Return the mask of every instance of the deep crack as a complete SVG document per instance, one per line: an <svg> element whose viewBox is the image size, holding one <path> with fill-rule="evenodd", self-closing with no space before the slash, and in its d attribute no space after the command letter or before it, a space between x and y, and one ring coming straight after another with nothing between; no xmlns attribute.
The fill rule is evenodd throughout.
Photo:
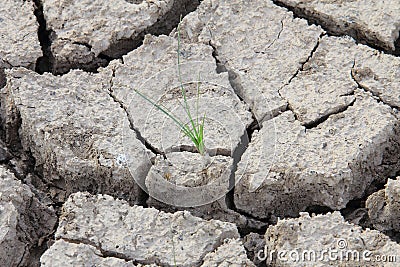
<svg viewBox="0 0 400 267"><path fill-rule="evenodd" d="M239 94L240 89L236 88L241 85L234 81L236 76L234 72L227 70L226 66L218 59L218 51L216 47L212 45L211 40L209 43L213 50L212 56L214 57L216 65L216 72L219 73L228 71L228 76L229 81L233 91L240 101L244 103L249 107L249 111L252 115L253 121L245 130L240 139L239 143L229 156L233 158L232 168L229 180L229 192L225 196L225 201L227 208L241 214L237 209L234 202L234 193L236 181L235 173L242 156L247 149L254 131L259 130L261 127L259 123L255 118L255 116L250 106L246 102Z"/></svg>
<svg viewBox="0 0 400 267"><path fill-rule="evenodd" d="M237 209L234 202L234 191L236 182L236 178L235 174L236 170L237 172L238 164L241 160L242 156L245 152L250 142L249 133L248 135L247 128L246 130L240 139L240 142L232 153L231 158L232 156L233 160L231 172L229 179L229 191L226 195L225 198L225 202L227 206L227 208L233 210L237 212Z"/></svg>
<svg viewBox="0 0 400 267"><path fill-rule="evenodd" d="M52 61L53 63L54 58L51 51L51 40L50 36L52 32L51 30L47 30L47 23L44 17L42 1L40 0L33 0L35 7L34 14L36 17L39 25L38 30L38 37L41 47L43 55L37 59L35 71L42 75L45 72L52 72L53 70Z"/></svg>
<svg viewBox="0 0 400 267"><path fill-rule="evenodd" d="M250 221L256 221L267 224L266 226L259 228L249 225L239 228L240 235L243 237L251 232L255 232L264 234L268 226L271 222L271 220L266 220L255 217L241 210L237 209L234 200L235 183L237 183L235 173L241 160L243 155L246 151L251 141L252 136L254 132L260 130L261 128L260 122L257 120L251 107L240 94L241 88L240 82L235 81L237 74L231 70L228 70L226 66L218 59L218 51L216 47L212 45L211 40L209 43L213 50L212 56L214 57L216 65L216 72L219 73L228 71L228 79L233 91L240 101L246 104L250 113L252 114L253 121L246 128L240 139L239 143L230 155L233 159L231 173L229 179L229 192L225 196L225 203L227 208L245 217L248 223ZM277 40L283 30L283 21L281 21L282 27L277 36Z"/></svg>
<svg viewBox="0 0 400 267"><path fill-rule="evenodd" d="M225 66L218 58L218 53L216 47L211 43L213 42L209 41L209 45L211 46L213 50L212 55L215 60L216 64L216 71L218 74L223 72L227 72L227 70Z"/></svg>

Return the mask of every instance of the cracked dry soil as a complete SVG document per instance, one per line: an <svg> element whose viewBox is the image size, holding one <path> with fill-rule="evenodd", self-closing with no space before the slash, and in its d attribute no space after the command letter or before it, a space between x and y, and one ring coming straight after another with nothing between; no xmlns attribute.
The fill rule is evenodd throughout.
<svg viewBox="0 0 400 267"><path fill-rule="evenodd" d="M400 261L400 73L399 2L394 0L377 3L372 1L201 0L145 0L141 1L71 0L3 0L0 10L0 138L0 266L328 266L397 266ZM205 138L208 157L201 156L171 120L137 95L132 88L138 89L182 118L186 116L179 101L182 82L187 90L188 103L206 115ZM181 59L181 77L177 72L177 52ZM182 14L179 39L177 29Z"/></svg>

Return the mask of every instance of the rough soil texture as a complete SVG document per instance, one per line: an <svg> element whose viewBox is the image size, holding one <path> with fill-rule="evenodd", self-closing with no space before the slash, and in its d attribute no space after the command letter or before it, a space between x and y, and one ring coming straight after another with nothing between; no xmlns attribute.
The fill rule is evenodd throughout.
<svg viewBox="0 0 400 267"><path fill-rule="evenodd" d="M388 179L385 189L380 190L368 197L366 204L368 211L369 216L375 228L381 231L389 231L393 230L399 232L400 232L400 180L399 176L396 180Z"/></svg>
<svg viewBox="0 0 400 267"><path fill-rule="evenodd" d="M30 0L26 1L20 0L3 0L0 9L0 88L4 86L5 82L4 69L21 66L31 69L35 69L37 59L42 56L42 52L38 38L37 32L39 27L34 14L34 3Z"/></svg>
<svg viewBox="0 0 400 267"><path fill-rule="evenodd" d="M229 180L233 160L231 157L217 156L207 158L197 153L181 152L166 154L167 160L160 156L156 159L154 164L150 169L145 182L149 195L161 202L180 207L195 207L213 202L226 195L229 190Z"/></svg>
<svg viewBox="0 0 400 267"><path fill-rule="evenodd" d="M400 161L400 72L399 1L283 0L119 0L115 1L95 0L4 0L0 9L0 265L20 267L55 266L384 266L397 266L400 261L399 190ZM204 119L205 156L199 154L195 146L174 121L148 101L146 97L178 117L184 125L191 125L190 116L195 124ZM296 257L311 256L310 249L318 256L332 250L331 258L310 260Z"/></svg>
<svg viewBox="0 0 400 267"><path fill-rule="evenodd" d="M38 26L34 13L34 6L33 1L4 0L0 9L0 21L1 25L0 36L0 53L1 67L6 68L21 66L34 69L37 58L42 55L41 49L37 34Z"/></svg>
<svg viewBox="0 0 400 267"><path fill-rule="evenodd" d="M185 104L181 100L180 76L187 91L187 100L192 116L196 117L196 113L201 119L205 114L205 145L210 154L220 153L230 156L239 143L242 136L252 121L251 114L246 106L237 96L230 85L227 73L218 74L215 65L215 60L212 55L213 51L210 46L202 44L192 44L183 42L180 46L181 62L181 76L176 68L178 42L177 37L162 36L158 37L146 36L143 45L123 58L123 63L111 64L110 68L114 68L113 84L111 88L112 94L126 109L134 126L151 146L164 153L180 147L193 147L191 140L183 135L180 128L151 104L134 92L134 88L170 110L185 123L189 123L185 110L180 106Z"/></svg>
<svg viewBox="0 0 400 267"><path fill-rule="evenodd" d="M193 216L187 212L179 212L172 214L161 212L152 208L145 208L138 206L129 206L127 202L116 200L109 196L105 195L92 196L86 193L77 193L70 196L68 200L64 205L56 235L56 239L63 239L69 242L87 243L99 248L104 254L115 255L127 260L134 260L143 264L154 263L164 266L173 266L176 261L176 266L195 266L199 264L207 253L213 251L220 246L227 239L240 237L234 224L222 222L215 220L206 221ZM210 256L210 261L215 257Z"/></svg>
<svg viewBox="0 0 400 267"><path fill-rule="evenodd" d="M89 262L94 266L117 267L130 267L137 266L131 261L127 261L112 256L106 257L97 249L93 246L87 244L79 243L73 243L65 241L61 239L55 242L41 257L41 266L57 267L68 266L85 266Z"/></svg>
<svg viewBox="0 0 400 267"><path fill-rule="evenodd" d="M79 68L92 69L99 65L107 64L108 58L117 58L133 49L139 44L144 32L148 31L167 15L177 17L189 6L193 6L192 1L182 0L129 1L121 0L114 1L100 0L70 1L66 2L62 0L43 0L43 12L47 25L47 30L51 30L51 52L54 58L53 67L55 73L63 73L72 68ZM164 27L169 28L167 19L164 23Z"/></svg>
<svg viewBox="0 0 400 267"><path fill-rule="evenodd" d="M393 171L399 168L399 154L397 153L399 144L399 120L392 112L391 108L373 99L370 94L358 91L355 94L356 102L345 111L331 116L315 128L307 129L297 120L292 112L288 111L270 121L264 122L262 129L253 135L252 141L244 154L236 172L236 177L241 178L235 189L235 203L237 208L260 218L266 218L272 214L283 216L295 216L300 212L313 205L324 206L334 209L343 209L351 199L362 197L367 187L376 180L381 182L382 177L393 175ZM273 140L275 131L281 133Z"/></svg>
<svg viewBox="0 0 400 267"><path fill-rule="evenodd" d="M315 0L309 0L305 1L297 0L275 0L273 1L287 7L295 12L298 16L305 17L311 21L321 25L333 34L345 35L349 35L359 41L373 45L392 52L396 50L395 43L399 37L400 27L400 19L398 15L400 12L400 3L396 0L391 0L378 2L371 0L363 1L325 0L321 1Z"/></svg>
<svg viewBox="0 0 400 267"><path fill-rule="evenodd" d="M17 180L13 174L2 166L0 166L0 258L3 266L27 266L32 260L35 261L33 250L41 247L43 242L51 235L57 220L55 212L52 208L42 204L40 199L32 192L28 186Z"/></svg>
<svg viewBox="0 0 400 267"><path fill-rule="evenodd" d="M209 253L205 256L203 264L201 265L202 267L211 266L218 266L225 267L232 266L237 267L242 266L255 267L254 263L250 261L247 257L246 252L241 242L237 239L229 239L223 244L214 252Z"/></svg>
<svg viewBox="0 0 400 267"><path fill-rule="evenodd" d="M300 213L300 218L296 219L286 219L278 221L277 225L270 227L265 234L265 239L266 243L264 252L268 252L267 263L271 266L327 266L328 257L339 259L336 266L397 266L396 262L377 261L382 258L377 258L374 256L385 256L397 255L397 261L400 249L400 245L392 241L386 236L375 230L364 230L360 227L347 223L338 211L324 215L311 216L307 213ZM296 261L297 257L307 259L304 261ZM312 254L308 254L315 249L320 253ZM282 257L276 255L280 252ZM321 254L322 250L326 253ZM268 257L271 255L275 257Z"/></svg>
<svg viewBox="0 0 400 267"><path fill-rule="evenodd" d="M313 55L303 66L301 71L292 79L290 83L282 88L279 92L287 100L291 110L295 113L297 119L301 121L303 125L312 127L324 120L330 115L344 111L355 102L354 90L359 87L370 92L386 104L392 107L399 108L399 90L398 86L400 77L400 63L399 58L390 55L384 54L363 45L356 45L354 40L350 38L342 38L324 36L320 41L318 46Z"/></svg>
<svg viewBox="0 0 400 267"><path fill-rule="evenodd" d="M268 1L258 0L249 2L244 0L220 1L216 4L212 1L202 1L197 13L188 14L183 23L182 29L186 38L194 42L210 43L215 50L217 58L230 74L231 82L239 96L249 104L256 118L260 121L271 118L281 111L286 109L287 103L279 94L279 89L291 80L301 67L302 63L306 61L317 44L320 36L323 32L320 27L308 26L306 21L294 18L292 14Z"/></svg>
<svg viewBox="0 0 400 267"><path fill-rule="evenodd" d="M378 97L381 101L394 108L399 109L400 107L400 92L399 88L400 80L400 58L395 56L389 55L383 53L365 46L359 45L359 46L364 52L356 54L354 66L352 70L353 79L358 83L359 86L368 91L372 92L372 94Z"/></svg>
<svg viewBox="0 0 400 267"><path fill-rule="evenodd" d="M355 102L354 90L358 87L357 83L353 80L351 71L354 64L355 58L354 54L357 47L352 39L330 37L324 36L321 39L317 48L308 62L304 64L302 70L293 78L289 84L284 86L279 92L283 98L287 99L289 105L291 109L295 114L297 120L301 121L302 125L313 125L332 114L338 113L346 109Z"/></svg>
<svg viewBox="0 0 400 267"><path fill-rule="evenodd" d="M111 71L106 71L96 75L77 70L60 77L49 74L39 75L34 72L21 68L17 68L7 72L8 78L7 84L3 91L3 107L7 107L5 128L6 134L6 140L13 141L16 136L20 136L23 149L31 152L35 160L35 167L41 174L44 182L61 190L64 194L51 197L56 197L61 201L72 192L83 191L108 193L135 202L138 196L135 180L139 181L147 172L151 164L148 157L152 155L138 139L134 131L123 127L129 123L125 113L109 94ZM49 194L58 194L58 191L53 191ZM122 145L122 136L126 137ZM132 174L128 169L128 164L132 170ZM125 150L125 145L129 151Z"/></svg>

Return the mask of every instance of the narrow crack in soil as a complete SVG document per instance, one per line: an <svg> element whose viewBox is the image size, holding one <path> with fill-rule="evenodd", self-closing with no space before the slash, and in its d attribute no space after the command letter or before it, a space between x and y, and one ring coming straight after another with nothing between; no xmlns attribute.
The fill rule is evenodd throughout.
<svg viewBox="0 0 400 267"><path fill-rule="evenodd" d="M45 187L49 188L53 186L43 181L43 174L38 172L38 171L35 167L35 159L30 151L24 151L22 156L11 154L12 158L2 164L7 170L14 174L15 177L23 184L28 186L31 191L38 200L43 203L50 201L46 206L52 206L56 214L56 222L51 233L45 236L40 236L39 240L40 244L31 244L33 245L29 250L29 256L27 260L29 266L40 266L36 265L42 254L48 249L47 242L54 239L54 235L56 230L58 226L59 217L61 214L61 207L64 203L55 203L54 200L48 197L46 192L42 189ZM38 177L40 181L44 184L41 186L35 183L35 181L27 181L26 178L30 175L34 177ZM16 166L12 163L12 159L17 161L22 162L22 166ZM21 171L16 169L20 167L24 167ZM33 200L31 197L31 204ZM27 253L25 251L24 255Z"/></svg>
<svg viewBox="0 0 400 267"><path fill-rule="evenodd" d="M84 46L90 50L92 49L92 45L89 44L89 43L74 41L76 42L72 42L72 44Z"/></svg>
<svg viewBox="0 0 400 267"><path fill-rule="evenodd" d="M69 243L76 244L83 244L91 246L95 248L100 251L101 255L97 254L99 257L106 258L115 258L123 260L127 262L131 262L136 265L137 264L147 264L147 262L134 259L127 256L125 254L112 251L105 250L99 245L89 240L85 239L72 239L63 237L56 239L58 240L62 240ZM205 251L201 257L200 261L199 266L204 262L205 257L208 253L216 251L222 244L223 246L223 242L224 241L220 240L214 244L213 249L212 251ZM152 259L153 263L157 264L161 264L156 260L158 259Z"/></svg>
<svg viewBox="0 0 400 267"><path fill-rule="evenodd" d="M30 149L27 150L23 148L21 139L20 135L20 131L22 124L22 120L20 115L19 110L16 109L14 115L13 113L15 126L8 131L8 135L12 135L12 139L5 136L1 136L4 141L0 139L0 145L1 153L3 157L0 163L13 173L15 177L23 183L26 184L25 177L29 174L36 175L39 177L43 177L43 173L35 168L36 160L33 155ZM13 160L20 163L18 166L14 165ZM2 131L6 131L3 128Z"/></svg>
<svg viewBox="0 0 400 267"><path fill-rule="evenodd" d="M180 145L167 149L165 152L165 156L170 153L173 152L186 152L198 154L199 153L197 149L194 145ZM222 148L218 148L210 150L209 151L206 147L207 152L210 157L221 156L231 157L231 151L228 149Z"/></svg>
<svg viewBox="0 0 400 267"><path fill-rule="evenodd" d="M339 114L344 112L351 106L353 106L356 101L356 97L352 102L347 105L337 108L336 110L329 113L323 116L322 116L315 120L309 123L304 124L304 126L306 129L306 130L318 127L321 124L327 120L333 115Z"/></svg>
<svg viewBox="0 0 400 267"><path fill-rule="evenodd" d="M304 66L310 61L317 50L319 46L321 39L327 33L322 33L319 38L316 44L305 61L301 63L300 68L296 72L289 80L287 83L278 90L278 93L282 99L288 102L287 109L288 110L292 111L296 120L299 120L297 115L294 109L291 105L289 100L283 97L280 91L282 89L286 86L291 83L292 80L298 76L298 74L304 71ZM310 129L318 127L322 123L326 121L330 116L341 113L347 110L351 106L353 106L356 101L356 98L352 102L346 105L339 107L325 115L318 118L308 123L304 124L305 130ZM355 79L353 75L353 70L355 63L354 62L351 72L351 76L352 78L358 86L358 87L362 89L359 84ZM349 93L339 96L347 96L354 95L354 90Z"/></svg>
<svg viewBox="0 0 400 267"><path fill-rule="evenodd" d="M44 202L48 201L52 202L47 204L47 206L52 206L57 214L56 218L57 220L54 226L52 231L47 235L39 237L39 244L31 242L32 246L28 250L28 244L25 248L24 254L20 262L17 266L20 264L25 257L26 254L29 250L29 255L27 259L26 259L28 266L39 266L38 262L42 254L48 249L47 242L54 239L54 234L57 228L58 224L59 216L61 212L61 207L63 203L60 205L47 197L47 193L40 189L37 189L41 187L32 182L26 181L26 177L30 174L37 177L40 175L35 168L35 160L30 151L25 151L23 156L10 153L10 155L13 157L2 163L2 166L12 173L14 174L15 178L19 181L24 185L27 185L33 194L33 197L37 198L41 203L44 199ZM15 166L12 162L13 159L19 162L23 162L21 166ZM33 199L31 197L29 207L32 205ZM22 167L22 170L18 170L16 169ZM30 236L26 232L25 235ZM26 209L30 211L30 208ZM50 187L48 184L45 185Z"/></svg>
<svg viewBox="0 0 400 267"><path fill-rule="evenodd" d="M113 101L117 103L124 111L130 124L130 129L131 129L135 132L138 139L146 148L156 155L163 155L165 158L165 153L164 153L153 146L144 138L143 137L140 132L134 125L133 120L126 107L123 102L118 99L114 94L112 89L113 85L113 80L115 76L115 69L113 69L112 77L111 78L109 83L110 83L108 90L109 92L108 91L109 96L113 99Z"/></svg>
<svg viewBox="0 0 400 267"><path fill-rule="evenodd" d="M129 125L130 129L134 131L136 135L136 137L146 148L154 154L157 155L163 155L165 159L165 155L160 151L154 147L143 138L139 130L134 127L132 118L131 117L125 106L122 101L118 100L118 99L113 93L112 86L113 88L113 80L115 77L115 68L112 69L112 74L109 83L108 94L112 99L115 103L117 103L124 112L129 122ZM147 201L149 197L148 193L138 184L138 192L137 201L136 205L141 205L139 206L147 207ZM153 159L151 159L151 163L154 164ZM150 170L150 167L146 172L147 174ZM143 177L143 181L145 181L145 177Z"/></svg>
<svg viewBox="0 0 400 267"><path fill-rule="evenodd" d="M335 21L329 18L325 22L316 12L315 14L311 11L306 10L306 8L298 7L293 7L288 5L280 0L272 0L273 3L278 6L284 8L293 13L293 17L303 19L307 21L309 25L313 24L319 26L330 36L335 36L339 37L348 36L352 37L357 43L364 44L374 49L382 52L387 54L391 54L395 56L400 56L400 36L394 43L395 47L394 51L383 48L386 45L381 41L376 39L372 41L365 36L376 36L376 33L370 31L366 32L358 26L352 27L345 31L340 30L336 31L332 30L329 25L336 25ZM321 16L325 16L322 13Z"/></svg>
<svg viewBox="0 0 400 267"><path fill-rule="evenodd" d="M58 227L59 223L59 218L61 214L61 206L53 205L52 206L56 213L56 222L52 230L49 234L45 236L41 236L39 240L39 243L34 245L29 252L30 252L30 256L29 256L28 261L31 265L28 266L40 266L40 259L43 254L48 250L51 245L50 243L55 240L55 233ZM37 264L39 265L34 265Z"/></svg>
<svg viewBox="0 0 400 267"><path fill-rule="evenodd" d="M327 34L323 32L324 33L321 33L315 45L308 56L305 61L301 62L301 64L300 66L294 74L289 78L288 82L283 85L279 90L278 88L278 94L283 98L281 99L286 99L281 95L280 91L282 88L290 84L293 79L296 78L299 73L304 70L304 66L311 60L314 54L317 50L320 44L321 39Z"/></svg>
<svg viewBox="0 0 400 267"><path fill-rule="evenodd" d="M283 19L281 19L281 28L277 35L277 37L265 48L268 49L280 38L280 36L284 29L284 26ZM266 54L265 53L265 51L254 51L254 53Z"/></svg>
<svg viewBox="0 0 400 267"><path fill-rule="evenodd" d="M57 239L56 240L62 240L69 243L76 244L83 244L91 246L95 248L100 251L101 255L97 254L95 254L103 258L110 258L110 257L119 259L123 260L127 262L131 261L132 263L136 264L140 263L134 259L127 256L125 254L111 251L104 250L102 247L91 241L86 239L74 239L62 237Z"/></svg>
<svg viewBox="0 0 400 267"><path fill-rule="evenodd" d="M231 155L233 159L232 167L231 172L229 179L229 187L230 191L226 194L225 199L226 204L228 209L235 211L235 212L244 216L248 219L253 219L258 221L265 222L261 220L243 212L237 209L234 201L234 197L235 185L238 181L236 181L236 176L235 172L237 171L238 165L241 160L243 155L246 151L251 141L252 136L254 132L260 130L260 125L253 115L253 122L248 126L243 134L240 139L240 142ZM241 232L256 232L260 230L258 230L247 228L249 229L241 229L240 233Z"/></svg>
<svg viewBox="0 0 400 267"><path fill-rule="evenodd" d="M399 38L395 41L394 46L395 44L395 49L396 49L394 53L395 56L400 56L400 30L399 33Z"/></svg>
<svg viewBox="0 0 400 267"><path fill-rule="evenodd" d="M250 141L248 135L247 131L246 130L242 136L241 135L240 142L233 152L232 155L233 160L231 172L229 179L229 187L227 187L231 190L226 194L225 198L225 202L227 206L227 208L233 210L237 212L237 210L234 201L234 192L236 181L235 173L242 156L247 149L248 146Z"/></svg>
<svg viewBox="0 0 400 267"><path fill-rule="evenodd" d="M2 63L6 63L5 69L6 68L11 68L16 67L10 63L10 62L3 58L1 59ZM4 67L4 64L3 65Z"/></svg>
<svg viewBox="0 0 400 267"><path fill-rule="evenodd" d="M367 210L365 206L365 202L369 196L364 196L363 198L357 199L352 200L347 203L346 207L340 210L340 212L343 217L347 222L355 224L361 226L364 230L368 228L372 229L373 227L371 223L369 221Z"/></svg>
<svg viewBox="0 0 400 267"><path fill-rule="evenodd" d="M281 91L283 88L291 83L293 79L297 77L300 72L304 70L304 66L311 60L314 54L317 50L319 46L321 39L327 34L323 32L324 33L321 33L315 45L308 56L305 61L301 62L300 66L296 71L282 87L277 90L278 95L287 103L286 109L272 117L276 117L278 116L283 112L287 111L291 111L293 114L295 118L295 120L300 121L296 113L290 103L289 100L282 96Z"/></svg>
<svg viewBox="0 0 400 267"><path fill-rule="evenodd" d="M25 245L23 254L20 259L17 265L17 267L20 267L25 257L27 251L29 251L28 246L29 245Z"/></svg>
<svg viewBox="0 0 400 267"><path fill-rule="evenodd" d="M379 103L381 103L393 109L398 111L400 107L392 105L384 101L380 95L367 87L360 84L358 80L357 80L355 76L356 76L355 72L356 72L355 66L356 64L356 60L354 59L352 68L350 73L353 80L357 85L359 89L363 90L364 92L372 94L372 96L374 96L378 102Z"/></svg>

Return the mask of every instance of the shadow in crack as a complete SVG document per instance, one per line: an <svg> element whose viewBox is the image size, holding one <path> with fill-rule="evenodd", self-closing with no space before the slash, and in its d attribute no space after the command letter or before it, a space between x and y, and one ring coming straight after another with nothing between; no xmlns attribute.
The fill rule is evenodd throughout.
<svg viewBox="0 0 400 267"><path fill-rule="evenodd" d="M35 15L39 24L38 34L43 53L43 56L37 60L36 71L41 74L45 72L51 72L54 74L64 74L68 72L72 69L81 69L88 72L96 73L99 67L106 67L113 59L121 59L123 56L141 46L144 38L146 34L151 34L156 36L161 35L168 35L179 24L180 16L185 16L196 9L201 2L198 0L183 0L175 1L171 9L160 19L151 26L141 32L133 38L129 38L121 39L111 45L97 56L91 51L91 45L81 42L72 44L83 46L86 50L93 58L84 63L76 62L56 62L55 57L51 50L51 44L55 37L55 32L48 27L43 12L43 6L41 0L34 0L35 4ZM138 0L127 0L128 3L137 4L143 2Z"/></svg>
<svg viewBox="0 0 400 267"><path fill-rule="evenodd" d="M45 72L52 72L52 63L53 56L51 52L51 40L50 35L51 37L52 31L47 29L47 24L43 12L43 6L41 0L34 0L34 5L35 7L34 14L36 17L39 25L38 30L38 37L41 47L43 56L38 58L36 62L36 67L35 71L42 75Z"/></svg>

